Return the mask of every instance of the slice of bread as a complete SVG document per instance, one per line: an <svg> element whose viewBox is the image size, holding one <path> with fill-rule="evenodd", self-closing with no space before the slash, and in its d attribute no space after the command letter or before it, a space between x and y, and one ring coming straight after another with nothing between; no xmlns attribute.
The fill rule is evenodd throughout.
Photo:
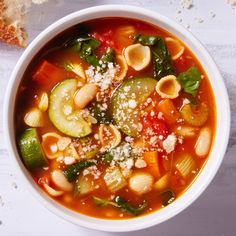
<svg viewBox="0 0 236 236"><path fill-rule="evenodd" d="M26 47L26 41L27 35L25 31L25 15L27 11L27 10L31 5L31 3L40 4L46 1L44 0L0 0L0 41L14 45L22 47Z"/></svg>

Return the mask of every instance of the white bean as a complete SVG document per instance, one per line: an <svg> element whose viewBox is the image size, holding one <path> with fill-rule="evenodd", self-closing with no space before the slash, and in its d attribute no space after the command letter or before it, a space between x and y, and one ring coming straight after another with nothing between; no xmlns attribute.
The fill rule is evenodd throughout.
<svg viewBox="0 0 236 236"><path fill-rule="evenodd" d="M51 177L54 184L61 189L65 191L71 191L73 188L73 184L69 183L68 181L61 170L55 170L51 173Z"/></svg>
<svg viewBox="0 0 236 236"><path fill-rule="evenodd" d="M37 108L33 108L28 112L27 112L24 118L24 121L28 126L33 127L42 127L44 124L43 114L42 111Z"/></svg>
<svg viewBox="0 0 236 236"><path fill-rule="evenodd" d="M207 127L205 127L201 129L197 140L195 146L195 153L199 156L204 156L208 154L210 148L211 140L211 130Z"/></svg>
<svg viewBox="0 0 236 236"><path fill-rule="evenodd" d="M75 93L74 102L77 108L82 109L87 106L88 103L92 101L95 97L98 91L98 89L97 85L87 83L89 84L86 84L80 89Z"/></svg>
<svg viewBox="0 0 236 236"><path fill-rule="evenodd" d="M129 185L130 189L140 195L144 194L150 191L151 191L153 184L153 177L149 174L144 172L140 172L135 174L129 179Z"/></svg>

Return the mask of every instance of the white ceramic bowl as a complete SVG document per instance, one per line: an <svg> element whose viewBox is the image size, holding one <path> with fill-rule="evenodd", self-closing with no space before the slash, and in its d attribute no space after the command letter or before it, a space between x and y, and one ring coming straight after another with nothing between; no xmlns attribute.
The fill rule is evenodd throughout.
<svg viewBox="0 0 236 236"><path fill-rule="evenodd" d="M118 232L142 229L158 224L176 215L190 205L207 187L215 175L223 159L227 146L229 136L230 120L230 113L228 95L222 78L214 62L206 50L194 36L188 31L178 24L163 16L155 12L132 6L112 5L106 5L85 9L69 15L54 23L45 30L28 46L19 60L12 74L8 87L5 100L4 119L4 123L7 146L11 157L14 161L21 176L26 185L37 198L51 211L65 219L78 225L98 230ZM154 213L136 218L125 220L106 220L89 217L72 211L64 207L51 199L42 192L24 166L20 158L16 147L14 129L14 104L18 87L25 70L36 53L50 40L63 31L76 24L89 20L104 17L127 17L142 20L158 26L168 31L184 42L192 51L204 67L209 78L214 92L217 110L217 125L214 143L209 159L198 177L185 193L170 205Z"/></svg>

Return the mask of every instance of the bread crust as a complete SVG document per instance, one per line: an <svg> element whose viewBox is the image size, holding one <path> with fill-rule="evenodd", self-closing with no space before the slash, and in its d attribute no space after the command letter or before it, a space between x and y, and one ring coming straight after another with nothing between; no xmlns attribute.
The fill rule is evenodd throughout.
<svg viewBox="0 0 236 236"><path fill-rule="evenodd" d="M0 41L13 45L21 47L25 47L26 45L26 38L27 36L25 30L21 28L16 28L17 26L7 24L4 18L4 13L6 6L5 8L4 0L0 0Z"/></svg>

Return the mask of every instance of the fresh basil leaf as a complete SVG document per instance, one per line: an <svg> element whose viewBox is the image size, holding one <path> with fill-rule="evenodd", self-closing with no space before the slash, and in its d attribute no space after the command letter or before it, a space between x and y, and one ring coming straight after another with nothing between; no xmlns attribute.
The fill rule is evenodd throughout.
<svg viewBox="0 0 236 236"><path fill-rule="evenodd" d="M192 67L190 68L184 72L179 74L178 78L177 78L182 87L186 93L193 94L191 95L196 96L197 92L201 82L201 75L197 68L196 67Z"/></svg>

